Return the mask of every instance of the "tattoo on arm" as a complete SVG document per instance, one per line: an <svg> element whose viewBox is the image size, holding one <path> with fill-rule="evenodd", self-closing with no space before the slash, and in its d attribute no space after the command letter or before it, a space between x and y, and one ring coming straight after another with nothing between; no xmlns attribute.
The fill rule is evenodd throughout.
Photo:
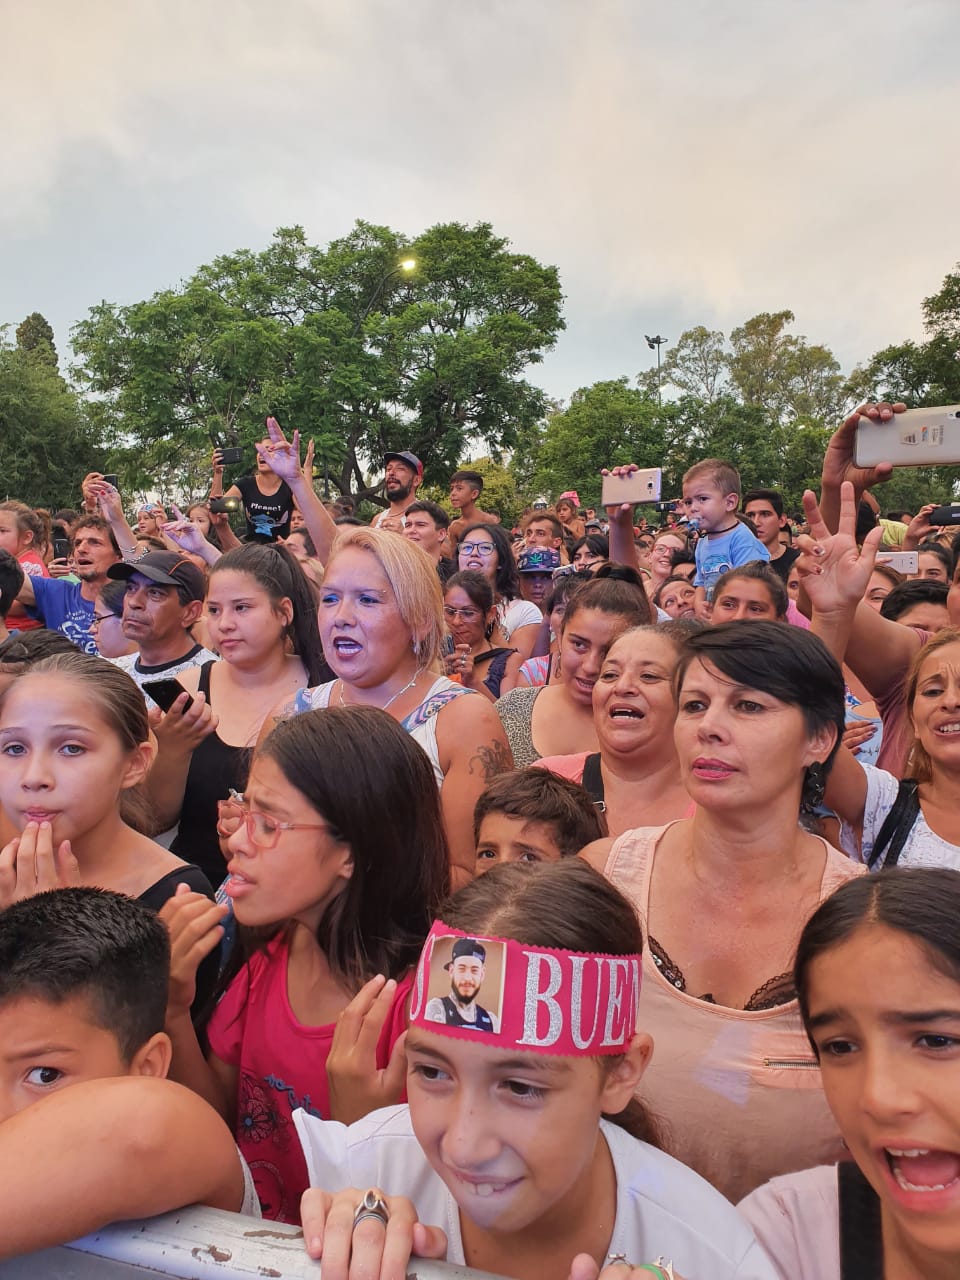
<svg viewBox="0 0 960 1280"><path fill-rule="evenodd" d="M274 725L278 725L294 717L296 713L296 700L294 699L286 703L274 712L272 717Z"/></svg>
<svg viewBox="0 0 960 1280"><path fill-rule="evenodd" d="M503 742L496 742L491 745L483 745L477 748L475 755L471 759L468 766L468 772L474 774L478 769L483 773L484 784L489 784L495 777L512 770L513 766L512 758L509 750Z"/></svg>

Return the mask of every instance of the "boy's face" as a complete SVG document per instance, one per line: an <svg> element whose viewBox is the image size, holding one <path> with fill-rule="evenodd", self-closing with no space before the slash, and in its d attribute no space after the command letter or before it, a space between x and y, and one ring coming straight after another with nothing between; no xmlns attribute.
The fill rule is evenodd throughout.
<svg viewBox="0 0 960 1280"><path fill-rule="evenodd" d="M166 1035L153 1036L129 1061L123 1057L116 1035L95 1023L87 996L77 995L59 1003L32 996L15 997L0 1003L0 1123L54 1091L88 1080L135 1075L165 1076L169 1067L170 1047Z"/></svg>
<svg viewBox="0 0 960 1280"><path fill-rule="evenodd" d="M478 834L475 873L479 876L499 864L520 862L528 864L559 861L562 856L552 825L546 822L510 816L493 811L483 818Z"/></svg>
<svg viewBox="0 0 960 1280"><path fill-rule="evenodd" d="M717 484L707 481L695 480L684 484L683 495L689 518L696 520L700 530L707 532L733 527L734 519L732 514L736 509L739 500L736 494L723 494Z"/></svg>

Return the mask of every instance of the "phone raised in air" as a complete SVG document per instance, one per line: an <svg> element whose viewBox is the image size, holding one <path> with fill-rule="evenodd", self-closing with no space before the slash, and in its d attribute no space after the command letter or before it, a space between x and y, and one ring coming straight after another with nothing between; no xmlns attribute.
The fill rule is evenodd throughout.
<svg viewBox="0 0 960 1280"><path fill-rule="evenodd" d="M220 460L223 465L235 465L241 463L243 459L243 451L241 447L219 445L218 449L220 456Z"/></svg>
<svg viewBox="0 0 960 1280"><path fill-rule="evenodd" d="M919 572L918 558L920 554L916 551L887 551L881 547L875 560L878 565L884 565L906 575L913 575Z"/></svg>
<svg viewBox="0 0 960 1280"><path fill-rule="evenodd" d="M896 467L913 466L939 466L960 463L960 405L912 409L895 415L888 421L881 422L862 416L857 427L854 446L854 460L857 466L869 467L886 461Z"/></svg>
<svg viewBox="0 0 960 1280"><path fill-rule="evenodd" d="M945 504L935 508L928 514L928 521L931 526L938 527L960 524L960 504Z"/></svg>
<svg viewBox="0 0 960 1280"><path fill-rule="evenodd" d="M114 488L118 488L118 475L113 473L102 475L102 481L105 483L110 485Z"/></svg>
<svg viewBox="0 0 960 1280"><path fill-rule="evenodd" d="M165 713L169 711L173 704L180 695L188 691L175 679L169 678L145 682L142 688ZM192 705L194 698L190 695L182 711L186 711Z"/></svg>
<svg viewBox="0 0 960 1280"><path fill-rule="evenodd" d="M606 507L628 503L634 505L659 502L661 497L662 468L648 468L635 470L631 474L616 476L606 473L602 478L601 506Z"/></svg>
<svg viewBox="0 0 960 1280"><path fill-rule="evenodd" d="M241 503L239 498L234 497L226 498L214 498L209 500L209 510L213 514L235 513L240 510Z"/></svg>

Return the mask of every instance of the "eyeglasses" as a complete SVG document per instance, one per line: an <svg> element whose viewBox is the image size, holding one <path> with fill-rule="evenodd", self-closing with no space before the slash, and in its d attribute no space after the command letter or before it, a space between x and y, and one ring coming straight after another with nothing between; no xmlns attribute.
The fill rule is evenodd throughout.
<svg viewBox="0 0 960 1280"><path fill-rule="evenodd" d="M444 605L443 611L446 618L453 620L461 618L465 621L471 621L480 616L480 610L475 608L458 608Z"/></svg>
<svg viewBox="0 0 960 1280"><path fill-rule="evenodd" d="M472 543L466 542L461 544L459 549L461 554L486 556L491 554L496 550L495 545L491 542L480 542Z"/></svg>
<svg viewBox="0 0 960 1280"><path fill-rule="evenodd" d="M119 618L120 615L110 613L103 615L93 614L90 624L91 628L95 627L108 620L114 618Z"/></svg>
<svg viewBox="0 0 960 1280"><path fill-rule="evenodd" d="M273 850L278 843L282 832L292 830L326 830L335 840L340 838L337 832L327 823L312 824L283 822L273 816L254 810L244 803L239 816L230 815L221 817L217 825L218 834L226 837L234 834L242 824L245 828L248 838L255 847L265 850Z"/></svg>

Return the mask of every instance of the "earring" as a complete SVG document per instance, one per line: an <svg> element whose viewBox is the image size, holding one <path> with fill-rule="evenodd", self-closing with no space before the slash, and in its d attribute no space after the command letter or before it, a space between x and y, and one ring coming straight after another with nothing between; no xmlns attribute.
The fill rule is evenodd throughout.
<svg viewBox="0 0 960 1280"><path fill-rule="evenodd" d="M412 650L415 657L419 659L421 648L421 642L419 638L415 638L412 643Z"/></svg>
<svg viewBox="0 0 960 1280"><path fill-rule="evenodd" d="M805 772L802 795L802 806L809 811L815 809L821 805L824 797L825 787L825 774L823 762L816 761L810 764Z"/></svg>
<svg viewBox="0 0 960 1280"><path fill-rule="evenodd" d="M489 640L493 633L493 624L491 621L485 628L484 633L485 639Z"/></svg>

